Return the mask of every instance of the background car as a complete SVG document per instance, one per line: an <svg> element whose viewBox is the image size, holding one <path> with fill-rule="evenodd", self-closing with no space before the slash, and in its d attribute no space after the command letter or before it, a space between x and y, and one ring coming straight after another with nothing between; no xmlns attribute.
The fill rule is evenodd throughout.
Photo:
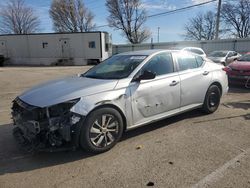
<svg viewBox="0 0 250 188"><path fill-rule="evenodd" d="M228 80L230 84L233 84L242 85L248 88L250 88L250 52L248 52L248 53L242 56L232 63L228 65L225 69L227 73L228 77Z"/></svg>
<svg viewBox="0 0 250 188"><path fill-rule="evenodd" d="M225 66L234 61L241 56L240 54L234 51L214 51L208 54L208 58L212 60L213 62L223 64Z"/></svg>
<svg viewBox="0 0 250 188"><path fill-rule="evenodd" d="M182 50L194 53L203 57L206 57L207 56L205 52L204 53L203 49L195 47L186 47L182 49Z"/></svg>
<svg viewBox="0 0 250 188"><path fill-rule="evenodd" d="M104 152L112 148L119 140L125 130L130 130L143 125L151 123L155 121L197 108L201 108L205 113L212 113L216 111L220 103L220 97L228 91L228 82L226 73L223 69L222 65L208 62L200 56L195 54L182 51L158 50L146 50L144 51L129 52L116 55L95 66L85 73L80 75L57 80L38 86L27 91L16 98L13 103L12 114L15 127L14 130L14 135L21 144L30 150L51 150L63 147L76 147L80 146L84 149L91 152L98 153Z"/></svg>

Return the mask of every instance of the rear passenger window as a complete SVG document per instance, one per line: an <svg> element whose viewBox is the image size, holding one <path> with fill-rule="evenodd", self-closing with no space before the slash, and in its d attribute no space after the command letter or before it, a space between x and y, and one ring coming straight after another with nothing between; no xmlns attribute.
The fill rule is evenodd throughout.
<svg viewBox="0 0 250 188"><path fill-rule="evenodd" d="M178 60L179 71L182 71L190 69L198 68L198 66L195 56L188 54L178 54L177 60Z"/></svg>
<svg viewBox="0 0 250 188"><path fill-rule="evenodd" d="M152 57L149 61L142 69L142 71L147 70L152 72L156 74L156 76L161 75L162 75L174 72L174 67L172 59L172 55L169 53L162 53Z"/></svg>
<svg viewBox="0 0 250 188"><path fill-rule="evenodd" d="M198 56L196 56L196 60L198 65L198 67L202 66L202 65L204 61L202 57Z"/></svg>

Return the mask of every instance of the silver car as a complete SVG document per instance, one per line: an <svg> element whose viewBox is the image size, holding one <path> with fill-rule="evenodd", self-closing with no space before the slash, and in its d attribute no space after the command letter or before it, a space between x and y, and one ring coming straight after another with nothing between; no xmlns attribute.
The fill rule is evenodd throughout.
<svg viewBox="0 0 250 188"><path fill-rule="evenodd" d="M231 63L241 56L240 54L234 51L215 51L211 52L208 56L208 58L215 62L215 63L219 63L225 66Z"/></svg>
<svg viewBox="0 0 250 188"><path fill-rule="evenodd" d="M124 131L129 130L147 124L190 110L197 108L201 108L205 113L212 113L216 111L219 105L221 96L227 92L228 88L228 84L227 77L222 65L215 64L201 56L182 51L164 50L148 50L146 51L129 52L115 55L89 70L83 74L49 82L33 88L17 97L13 102L12 113L15 127L13 133L22 147L29 151L74 149L79 146L88 151L96 153L105 152L114 146L120 139Z"/></svg>

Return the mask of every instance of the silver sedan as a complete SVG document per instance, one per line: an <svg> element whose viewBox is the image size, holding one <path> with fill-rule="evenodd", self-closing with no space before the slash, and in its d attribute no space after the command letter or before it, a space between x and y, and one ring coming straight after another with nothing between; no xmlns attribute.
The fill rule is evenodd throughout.
<svg viewBox="0 0 250 188"><path fill-rule="evenodd" d="M12 114L14 122L14 128L13 133L15 137L24 149L28 151L74 149L79 146L88 151L96 153L105 152L114 146L119 140L125 130L129 130L144 125L190 110L197 108L201 108L205 113L212 113L216 111L219 105L221 96L227 92L228 88L227 77L222 65L216 64L198 55L183 51L155 50L129 52L115 55L89 70L83 74L49 82L33 88L20 95L13 101Z"/></svg>
<svg viewBox="0 0 250 188"><path fill-rule="evenodd" d="M240 54L234 51L215 51L211 52L208 56L208 58L215 62L215 63L219 63L225 66L226 66L236 60L241 56Z"/></svg>

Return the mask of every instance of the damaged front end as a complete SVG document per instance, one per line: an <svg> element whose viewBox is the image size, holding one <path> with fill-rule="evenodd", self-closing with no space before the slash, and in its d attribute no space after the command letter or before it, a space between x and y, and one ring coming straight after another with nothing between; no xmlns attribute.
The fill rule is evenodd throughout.
<svg viewBox="0 0 250 188"><path fill-rule="evenodd" d="M78 141L80 130L80 125L84 117L70 111L70 109L80 100L78 99L69 101L48 107L42 108L30 105L18 98L13 101L12 112L12 116L15 128L13 130L13 135L24 150L29 152L42 151L52 151L70 149L75 149L78 145Z"/></svg>

